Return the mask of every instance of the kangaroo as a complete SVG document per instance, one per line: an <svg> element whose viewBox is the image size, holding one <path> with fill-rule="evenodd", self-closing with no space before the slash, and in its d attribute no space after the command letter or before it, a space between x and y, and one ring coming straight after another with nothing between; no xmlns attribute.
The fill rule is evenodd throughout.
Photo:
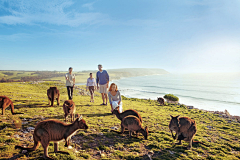
<svg viewBox="0 0 240 160"><path fill-rule="evenodd" d="M49 106L51 100L51 108L53 106L55 98L57 99L57 105L61 104L60 103L60 94L58 89L56 88L58 87L50 87L47 91L47 95L49 100L48 103Z"/></svg>
<svg viewBox="0 0 240 160"><path fill-rule="evenodd" d="M145 130L142 126L142 124L140 120L135 116L130 115L125 117L124 117L121 123L121 133L123 134L126 127L129 131L129 135L130 137L132 136L132 132L136 131L137 132L137 136L138 138L138 133L142 133L142 134L146 140L148 136L148 128L146 125Z"/></svg>
<svg viewBox="0 0 240 160"><path fill-rule="evenodd" d="M76 111L75 103L71 100L66 100L63 105L63 109L65 114L64 117L65 115L65 122L67 122L67 117L70 113L71 121L72 122L73 122L75 117L75 109Z"/></svg>
<svg viewBox="0 0 240 160"><path fill-rule="evenodd" d="M14 113L14 107L13 103L8 97L4 96L0 96L0 106L2 109L2 115L6 114L5 113L5 109L10 105L11 109L11 113L14 115L15 114L24 114L22 113Z"/></svg>
<svg viewBox="0 0 240 160"><path fill-rule="evenodd" d="M120 114L119 110L113 110L112 114L115 114L118 119L122 121L123 118L130 115L135 116L138 118L139 118L139 119L142 124L142 118L138 112L134 110L130 109L125 111L121 113Z"/></svg>
<svg viewBox="0 0 240 160"><path fill-rule="evenodd" d="M71 136L75 134L75 132L79 129L88 129L88 127L84 119L83 120L81 115L71 124L67 124L62 122L58 120L48 120L42 121L37 124L33 134L34 144L35 145L31 148L27 148L20 146L15 146L15 150L17 148L26 150L30 151L34 151L39 147L40 143L41 143L44 149L44 158L47 159L53 159L48 156L48 150L49 142L52 141L54 142L54 152L64 153L65 154L69 154L68 152L60 151L58 149L58 142L64 139L65 139L66 143L65 142L65 147L68 147L70 142Z"/></svg>
<svg viewBox="0 0 240 160"><path fill-rule="evenodd" d="M158 96L157 102L158 100L159 104L164 106L165 104L165 102L163 98L159 97Z"/></svg>
<svg viewBox="0 0 240 160"><path fill-rule="evenodd" d="M179 140L179 143L176 144L180 145L182 144L181 141L182 140L189 142L189 147L188 145L187 149L191 149L192 147L192 143L200 143L202 142L194 141L193 142L193 138L195 135L197 130L197 126L195 121L188 117L181 117L179 118L180 115L179 115L175 117L174 118L171 114L171 120L169 124L169 128L173 138ZM172 131L175 131L176 133L176 135L174 136Z"/></svg>

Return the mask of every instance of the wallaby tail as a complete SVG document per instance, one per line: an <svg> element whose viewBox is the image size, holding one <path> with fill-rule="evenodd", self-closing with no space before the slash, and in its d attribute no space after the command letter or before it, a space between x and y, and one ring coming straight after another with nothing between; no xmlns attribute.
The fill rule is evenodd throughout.
<svg viewBox="0 0 240 160"><path fill-rule="evenodd" d="M33 147L29 147L28 149L28 147L24 147L16 145L15 148L16 149L18 149L30 151L34 151L39 147L40 143L40 142L36 140L35 136L33 134L34 140L34 146Z"/></svg>
<svg viewBox="0 0 240 160"><path fill-rule="evenodd" d="M51 95L51 106L53 106L54 102L54 90L50 91L52 92Z"/></svg>

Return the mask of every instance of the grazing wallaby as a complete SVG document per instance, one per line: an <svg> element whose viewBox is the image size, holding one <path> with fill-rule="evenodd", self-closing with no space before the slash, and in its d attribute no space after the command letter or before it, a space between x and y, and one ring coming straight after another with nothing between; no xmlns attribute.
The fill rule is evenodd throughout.
<svg viewBox="0 0 240 160"><path fill-rule="evenodd" d="M179 115L175 117L174 118L171 114L171 120L169 124L169 128L172 134L172 137L175 139L179 140L179 143L176 143L180 145L182 144L181 141L182 140L189 142L189 147L188 145L187 149L191 149L192 147L192 143L200 143L202 142L194 141L193 142L193 138L195 135L197 130L197 126L195 121L188 117L180 117L179 119ZM172 131L175 131L176 133L176 135L174 136Z"/></svg>
<svg viewBox="0 0 240 160"><path fill-rule="evenodd" d="M71 100L66 100L63 105L63 109L65 114L64 116L65 118L65 122L67 122L67 117L70 113L71 121L72 122L73 122L75 117L75 109L76 111L75 103Z"/></svg>
<svg viewBox="0 0 240 160"><path fill-rule="evenodd" d="M47 91L47 95L49 100L48 103L49 105L51 100L51 106L53 106L55 98L56 100L57 98L57 105L61 104L60 103L60 93L58 89L56 88L58 87L50 87Z"/></svg>
<svg viewBox="0 0 240 160"><path fill-rule="evenodd" d="M121 123L121 134L122 132L123 134L126 127L129 131L129 135L131 138L132 132L136 131L138 133L142 133L142 134L146 140L148 136L148 128L146 125L145 130L142 126L142 124L140 120L135 116L130 115L128 116L123 118L122 122ZM137 135L138 137L138 134Z"/></svg>
<svg viewBox="0 0 240 160"><path fill-rule="evenodd" d="M41 142L44 149L44 158L47 159L53 159L48 156L48 150L49 142L52 141L54 142L54 152L58 152L66 154L70 154L68 152L58 151L58 142L64 139L65 139L66 143L65 142L65 147L68 147L72 135L74 135L77 130L80 129L88 129L88 127L86 123L82 118L82 116L80 116L71 124L67 124L62 122L58 120L47 120L39 122L36 126L33 136L34 142L34 146L31 148L27 148L20 146L15 146L15 149L19 148L20 149L31 151L35 151L39 146Z"/></svg>
<svg viewBox="0 0 240 160"><path fill-rule="evenodd" d="M138 112L134 110L130 109L125 111L121 113L120 114L119 110L113 110L112 114L115 114L118 119L122 121L123 118L130 115L138 117L138 118L142 124L142 118Z"/></svg>
<svg viewBox="0 0 240 160"><path fill-rule="evenodd" d="M160 105L165 105L165 102L163 98L159 97L158 97L157 101L158 101Z"/></svg>
<svg viewBox="0 0 240 160"><path fill-rule="evenodd" d="M6 114L5 113L5 110L10 104L11 108L11 112L13 115L16 114L24 114L22 113L14 113L14 107L13 103L8 97L4 96L0 96L0 106L2 109L2 115Z"/></svg>

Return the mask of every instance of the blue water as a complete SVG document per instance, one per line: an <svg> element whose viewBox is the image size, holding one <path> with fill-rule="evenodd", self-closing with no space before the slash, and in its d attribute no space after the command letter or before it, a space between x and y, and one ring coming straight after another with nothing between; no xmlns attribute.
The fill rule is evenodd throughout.
<svg viewBox="0 0 240 160"><path fill-rule="evenodd" d="M231 115L236 115L240 116L240 74L234 74L227 73L223 74L174 74L160 75L148 76L125 78L122 79L111 81L117 84L121 94L128 97L157 99L157 97L162 97L166 94L170 93L175 95L179 97L179 102L187 105L191 105L196 108L208 110L213 111L221 111L228 110Z"/></svg>

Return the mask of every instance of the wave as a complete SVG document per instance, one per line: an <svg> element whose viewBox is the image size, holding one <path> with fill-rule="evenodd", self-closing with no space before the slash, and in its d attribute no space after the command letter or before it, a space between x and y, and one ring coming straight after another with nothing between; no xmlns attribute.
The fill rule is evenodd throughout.
<svg viewBox="0 0 240 160"><path fill-rule="evenodd" d="M179 97L183 97L195 99L200 100L215 102L219 102L229 104L240 105L240 102L236 102L228 101L213 99L205 98L190 96L183 95L179 94L173 94ZM125 90L136 91L144 93L148 93L161 94L165 94L167 93L159 92L151 91L141 90L131 89L127 89ZM121 90L121 91L125 91L123 90L125 89ZM145 97L148 98L150 97Z"/></svg>
<svg viewBox="0 0 240 160"><path fill-rule="evenodd" d="M213 91L199 90L186 89L176 88L166 87L152 86L142 86L145 87L149 87L156 88L167 89L178 90L183 91L198 92L206 93L206 91L209 95L209 93L214 94L221 94L226 95L226 93L227 92L222 93ZM227 93L229 95L238 95L240 94Z"/></svg>

